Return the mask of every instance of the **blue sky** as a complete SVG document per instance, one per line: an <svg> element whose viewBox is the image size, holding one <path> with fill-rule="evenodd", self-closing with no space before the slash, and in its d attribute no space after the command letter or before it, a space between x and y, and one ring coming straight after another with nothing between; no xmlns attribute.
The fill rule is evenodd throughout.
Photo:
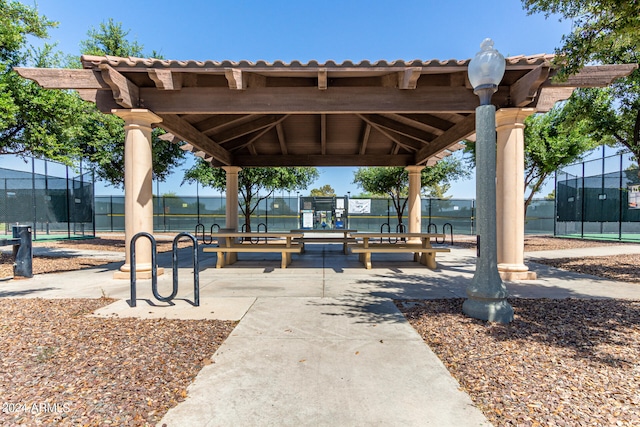
<svg viewBox="0 0 640 427"><path fill-rule="evenodd" d="M50 32L50 41L58 43L58 49L67 54L79 54L79 42L87 38L87 31L112 18L130 31L129 38L144 46L145 53L150 54L154 49L168 59L276 61L329 61L396 60L465 59L473 57L485 37L493 38L497 49L506 56L552 53L560 43L562 35L570 31L570 22L538 15L528 16L518 0L450 0L446 1L408 0L401 2L379 1L326 0L322 2L302 0L237 1L201 0L111 0L107 2L79 2L75 0L41 0L37 2L38 11L51 20L58 21L60 26ZM321 177L311 187L329 184L340 194L360 192L352 183L354 168L321 168ZM160 185L160 193L174 192L184 195L196 194L195 186L180 186L183 172L178 172L175 177ZM476 194L473 179L454 184L447 194L461 198L472 198ZM98 185L96 190L99 195L116 194L120 191ZM200 189L200 194L215 194L212 190ZM35 2L24 0L24 4L35 6Z"/></svg>

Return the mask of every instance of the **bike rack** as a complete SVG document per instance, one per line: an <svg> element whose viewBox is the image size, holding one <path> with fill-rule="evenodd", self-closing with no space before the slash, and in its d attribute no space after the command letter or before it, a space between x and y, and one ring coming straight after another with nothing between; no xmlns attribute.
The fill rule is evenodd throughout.
<svg viewBox="0 0 640 427"><path fill-rule="evenodd" d="M437 225L434 223L429 223L427 228L427 232L430 233L437 234ZM433 227L433 231L432 233L432 229Z"/></svg>
<svg viewBox="0 0 640 427"><path fill-rule="evenodd" d="M201 230L201 239L202 243L206 245L210 245L213 243L214 237L213 238L214 231L214 227L216 227L218 232L220 229L219 225L215 223L211 225L210 231L210 235L207 241L207 238L205 234L205 229L204 224L200 223L196 225L195 230L195 235L197 238L199 230Z"/></svg>
<svg viewBox="0 0 640 427"><path fill-rule="evenodd" d="M173 286L174 292L177 292L178 286L178 242L183 237L189 238L193 244L192 258L193 262L194 276L194 299L193 306L200 306L199 285L199 272L198 249L198 243L196 237L186 232L181 232L173 239L172 254L173 280Z"/></svg>
<svg viewBox="0 0 640 427"><path fill-rule="evenodd" d="M136 307L136 301L137 297L136 288L136 253L135 244L139 237L144 237L150 240L151 246L151 251L152 293L157 300L163 302L171 302L177 294L178 290L178 265L177 246L178 240L182 237L189 237L193 243L194 285L194 306L199 306L199 264L197 254L198 245L196 237L188 233L184 232L179 234L174 238L172 250L173 262L173 276L172 291L170 295L166 297L161 296L158 291L157 274L157 244L155 238L149 232L138 232L132 239L130 243L130 307Z"/></svg>
<svg viewBox="0 0 640 427"><path fill-rule="evenodd" d="M446 231L448 226L449 230L449 233L452 246L453 244L453 227L451 223L447 223L443 224L443 233L445 236L443 239L442 243L445 243L447 231ZM438 243L437 240L436 238L436 243Z"/></svg>
<svg viewBox="0 0 640 427"><path fill-rule="evenodd" d="M386 227L386 232L391 234L391 230L389 222L381 224L380 233L384 233L385 231L383 231L385 228ZM390 237L387 238L387 239L389 243L394 243L393 244L397 243L398 239L397 238L393 238L396 239L392 242L391 240L393 239Z"/></svg>
<svg viewBox="0 0 640 427"><path fill-rule="evenodd" d="M396 227L396 232L399 233L406 233L406 227L403 223L399 223ZM406 241L406 239L404 237L399 240L403 241Z"/></svg>

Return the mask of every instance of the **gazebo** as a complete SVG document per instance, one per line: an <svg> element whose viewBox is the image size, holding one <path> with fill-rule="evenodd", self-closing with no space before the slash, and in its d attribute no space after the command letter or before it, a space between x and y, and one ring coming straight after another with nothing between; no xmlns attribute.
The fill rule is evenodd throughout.
<svg viewBox="0 0 640 427"><path fill-rule="evenodd" d="M184 141L183 148L225 170L227 175L227 227L237 227L238 171L246 167L283 166L404 166L410 174L408 232L420 232L420 171L461 148L460 140L473 137L475 130L475 108L480 104L467 78L468 60L325 62L186 61L100 56L82 56L83 69L15 68L21 76L35 81L44 88L77 90L83 99L95 103L101 112L117 115L125 120L125 217L126 259L121 271L126 279L130 270L129 242L137 232L153 232L151 133L153 125L168 131L165 137L177 142ZM497 226L498 268L503 279L519 279L535 277L524 264L524 118L536 112L547 112L557 101L567 99L577 87L602 87L632 72L637 64L588 66L564 82L554 82L553 54L507 57L505 75L492 99L496 107L497 153ZM136 271L147 275L151 268L150 250L140 247L137 252Z"/></svg>

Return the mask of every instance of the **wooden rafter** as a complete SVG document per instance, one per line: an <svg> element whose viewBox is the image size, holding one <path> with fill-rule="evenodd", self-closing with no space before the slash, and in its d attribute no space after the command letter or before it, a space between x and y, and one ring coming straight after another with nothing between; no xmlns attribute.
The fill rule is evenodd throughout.
<svg viewBox="0 0 640 427"><path fill-rule="evenodd" d="M321 90L326 90L328 86L328 73L326 68L322 68L318 70L318 89Z"/></svg>
<svg viewBox="0 0 640 427"><path fill-rule="evenodd" d="M285 156L281 155L266 155L262 154L258 156L248 155L238 155L234 156L234 164L243 167L291 166L398 166L404 166L412 163L414 156L409 154L385 155L372 155L368 154L362 155L342 155L337 156L325 155L289 155Z"/></svg>
<svg viewBox="0 0 640 427"><path fill-rule="evenodd" d="M110 66L106 64L102 64L98 67L101 71L102 77L112 90L113 96L116 103L125 108L135 108L139 107L139 88L128 79Z"/></svg>
<svg viewBox="0 0 640 427"><path fill-rule="evenodd" d="M245 135L251 134L264 128L272 126L281 122L284 116L278 115L267 115L263 116L259 116L255 119L249 122L241 124L241 125L227 129L215 134L215 139L218 143L223 144Z"/></svg>
<svg viewBox="0 0 640 427"><path fill-rule="evenodd" d="M387 129L396 133L402 135L412 138L424 144L434 139L436 135L396 121L385 116L379 115L361 115L362 118L373 125Z"/></svg>
<svg viewBox="0 0 640 427"><path fill-rule="evenodd" d="M510 92L511 104L516 107L523 107L533 102L538 91L541 85L548 77L550 69L541 65L540 65L527 73L516 82L510 86Z"/></svg>
<svg viewBox="0 0 640 427"><path fill-rule="evenodd" d="M320 117L320 138L321 154L324 155L326 154L327 136L327 118L325 114L321 114Z"/></svg>
<svg viewBox="0 0 640 427"><path fill-rule="evenodd" d="M232 155L218 144L200 132L190 124L176 115L162 115L162 126L166 131L175 135L184 141L186 141L198 150L204 151L224 165L233 165Z"/></svg>
<svg viewBox="0 0 640 427"><path fill-rule="evenodd" d="M418 152L415 157L415 164L421 164L437 153L455 144L464 139L471 134L475 132L475 113L470 115L453 126L437 138L432 141Z"/></svg>
<svg viewBox="0 0 640 427"><path fill-rule="evenodd" d="M365 127L360 140L360 144L359 153L361 155L365 155L367 146L371 132L372 126L368 123L365 122Z"/></svg>
<svg viewBox="0 0 640 427"><path fill-rule="evenodd" d="M398 73L398 85L399 89L407 90L408 89L416 89L418 80L422 72L422 67L412 67Z"/></svg>
<svg viewBox="0 0 640 427"><path fill-rule="evenodd" d="M153 80L157 88L163 90L177 90L181 89L182 85L182 75L178 73L175 73L170 70L154 69L156 68L149 68L148 73L149 77Z"/></svg>
<svg viewBox="0 0 640 427"><path fill-rule="evenodd" d="M281 122L280 122L276 124L276 131L281 150L282 155L287 155L288 153L287 147L286 140L283 127Z"/></svg>

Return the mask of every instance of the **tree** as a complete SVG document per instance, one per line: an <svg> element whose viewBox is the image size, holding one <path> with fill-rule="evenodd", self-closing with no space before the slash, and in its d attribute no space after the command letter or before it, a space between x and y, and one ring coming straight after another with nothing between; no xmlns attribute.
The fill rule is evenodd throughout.
<svg viewBox="0 0 640 427"><path fill-rule="evenodd" d="M398 224L402 224L402 217L407 204L409 177L408 171L402 167L365 167L355 170L353 183L357 185L366 192L376 195L390 197L392 201L397 214ZM456 158L448 157L431 167L424 168L421 173L421 188L426 189L428 194L436 194L451 182L469 176L468 170L462 167L460 160Z"/></svg>
<svg viewBox="0 0 640 427"><path fill-rule="evenodd" d="M46 39L48 30L58 24L38 14L37 10L19 3L0 0L0 155L15 155L23 157L31 156L59 161L69 165L80 156L80 150L73 142L74 137L81 125L79 119L84 104L76 94L63 91L55 91L43 89L33 82L23 79L14 71L12 67L28 65L37 67L58 66L62 60L61 55L53 52L53 46L46 44L39 50L27 47L27 36Z"/></svg>
<svg viewBox="0 0 640 427"><path fill-rule="evenodd" d="M267 199L275 190L292 191L305 189L318 178L319 174L315 168L301 167L276 167L272 168L262 167L242 169L238 175L240 197L238 203L245 219L246 231L251 232L250 217L256 209L261 201ZM222 191L226 189L226 173L223 169L213 167L206 161L198 158L198 162L185 173L183 182L198 182L204 186L208 186Z"/></svg>
<svg viewBox="0 0 640 427"><path fill-rule="evenodd" d="M315 188L310 191L310 196L313 197L335 197L336 195L335 190L328 184L325 185L319 188Z"/></svg>
<svg viewBox="0 0 640 427"><path fill-rule="evenodd" d="M554 61L559 67L558 79L564 79L577 72L586 64L639 64L640 57L640 1L584 0L522 0L524 7L530 13L542 13L549 17L555 14L572 21L572 33L563 36L561 46L556 49L557 56ZM640 158L640 70L636 69L630 76L618 80L610 87L605 89L580 91L587 97L582 109L583 117L595 121L600 121L604 117L611 119L603 130L629 149L636 158ZM602 94L595 96L598 91Z"/></svg>
<svg viewBox="0 0 640 427"><path fill-rule="evenodd" d="M540 190L545 181L557 170L580 160L585 153L600 145L600 140L592 138L592 124L585 120L571 120L571 108L566 108L561 105L544 114L539 114L528 117L525 121L525 188L530 190L529 195L525 197L524 211L526 216L527 209L534 197Z"/></svg>
<svg viewBox="0 0 640 427"><path fill-rule="evenodd" d="M582 105L572 96L568 101L558 104L546 114L536 114L525 118L524 141L524 166L525 170L524 185L525 198L524 205L525 216L528 207L545 182L556 170L580 160L586 153L607 140L601 133L600 124L586 119L580 111ZM465 151L473 155L468 159L472 166L475 162L475 143L467 140Z"/></svg>
<svg viewBox="0 0 640 427"><path fill-rule="evenodd" d="M79 144L82 148L85 157L95 166L95 170L98 177L116 186L121 186L124 182L124 121L116 116L103 114L92 104L86 110L83 120L82 130L78 137ZM125 57L132 56L143 56L143 46L127 39L129 32L122 29L122 23L116 23L111 18L105 23L101 23L98 29L90 29L87 34L90 38L81 42L82 54L105 56L106 55ZM175 168L181 164L185 156L179 145L159 138L164 132L160 129L154 129L152 136L152 149L153 177L163 182Z"/></svg>

